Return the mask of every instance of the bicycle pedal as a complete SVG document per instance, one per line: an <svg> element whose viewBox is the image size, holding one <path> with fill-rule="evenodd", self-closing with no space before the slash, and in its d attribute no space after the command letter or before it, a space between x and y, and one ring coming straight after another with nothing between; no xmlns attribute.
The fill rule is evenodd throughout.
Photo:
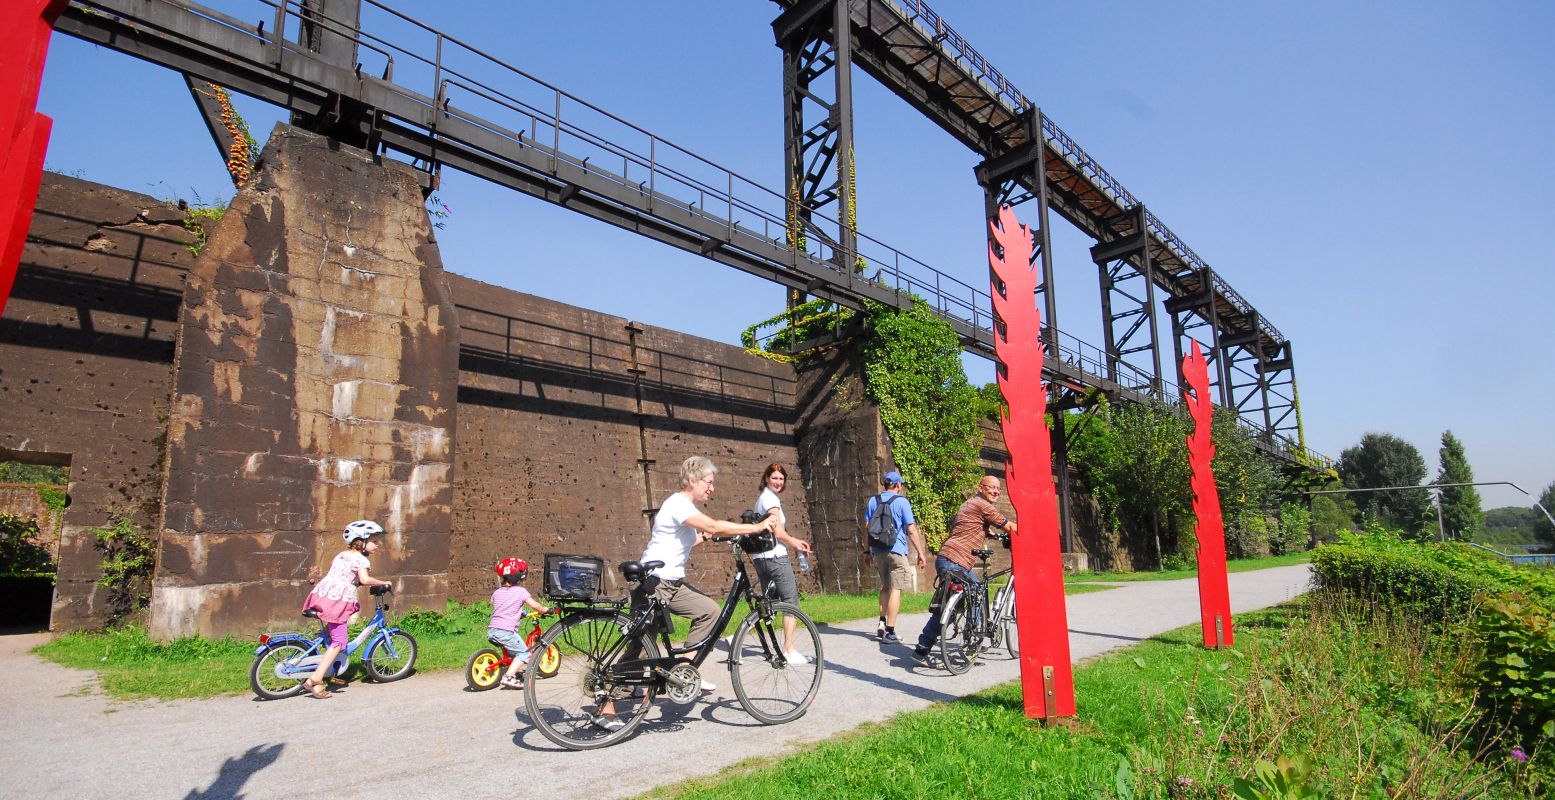
<svg viewBox="0 0 1555 800"><path fill-rule="evenodd" d="M345 687L348 682L340 678L331 676L331 677L326 678L326 682L330 688L338 688Z"/></svg>

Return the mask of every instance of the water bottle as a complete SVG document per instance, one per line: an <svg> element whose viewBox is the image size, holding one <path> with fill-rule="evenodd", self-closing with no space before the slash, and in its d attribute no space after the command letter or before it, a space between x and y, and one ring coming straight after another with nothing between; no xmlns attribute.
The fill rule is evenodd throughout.
<svg viewBox="0 0 1555 800"><path fill-rule="evenodd" d="M810 564L806 554L802 551L798 553L799 570L803 574L810 572Z"/></svg>

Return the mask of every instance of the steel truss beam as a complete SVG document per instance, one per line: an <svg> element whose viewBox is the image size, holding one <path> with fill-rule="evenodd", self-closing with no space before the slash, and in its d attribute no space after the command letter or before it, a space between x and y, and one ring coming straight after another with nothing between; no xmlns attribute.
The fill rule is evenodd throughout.
<svg viewBox="0 0 1555 800"><path fill-rule="evenodd" d="M861 272L864 266L858 255L851 78L851 37L847 0L808 0L783 13L772 25L783 56L786 197L788 208L788 245L796 250L807 250L811 242L828 244L838 268ZM816 215L830 208L835 225ZM804 299L796 292L790 294L791 305Z"/></svg>
<svg viewBox="0 0 1555 800"><path fill-rule="evenodd" d="M1166 311L1171 314L1176 375L1178 387L1186 385L1182 367L1185 354L1192 350L1186 345L1189 339L1197 340L1208 367L1208 373L1216 387L1220 405L1226 407L1231 405L1230 395L1221 357L1221 329L1212 290L1212 281L1208 273L1210 268L1205 266L1198 277L1197 290L1183 296L1170 298L1164 304Z"/></svg>
<svg viewBox="0 0 1555 800"><path fill-rule="evenodd" d="M1155 281L1144 206L1139 204L1125 213L1131 218L1132 232L1103 242L1091 248L1091 255L1098 268L1107 376L1112 380L1162 399L1163 389L1156 315ZM1149 353L1148 364L1141 364L1129 357L1139 353Z"/></svg>

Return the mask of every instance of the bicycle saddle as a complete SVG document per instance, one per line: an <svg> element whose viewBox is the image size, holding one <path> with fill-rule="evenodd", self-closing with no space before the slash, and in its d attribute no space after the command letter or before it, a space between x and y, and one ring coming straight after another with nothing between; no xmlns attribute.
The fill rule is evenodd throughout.
<svg viewBox="0 0 1555 800"><path fill-rule="evenodd" d="M647 572L664 566L664 562L660 560L641 562L633 560L622 562L618 567L624 579L628 582L640 582Z"/></svg>
<svg viewBox="0 0 1555 800"><path fill-rule="evenodd" d="M313 618L318 618L318 610L310 608L302 611L302 615L306 617Z"/></svg>
<svg viewBox="0 0 1555 800"><path fill-rule="evenodd" d="M993 551L990 549L975 549L971 551L972 555L981 559L987 559L992 555Z"/></svg>

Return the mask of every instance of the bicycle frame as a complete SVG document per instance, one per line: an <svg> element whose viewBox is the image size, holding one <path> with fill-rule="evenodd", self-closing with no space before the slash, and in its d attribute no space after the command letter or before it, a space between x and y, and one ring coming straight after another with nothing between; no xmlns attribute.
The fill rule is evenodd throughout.
<svg viewBox="0 0 1555 800"><path fill-rule="evenodd" d="M973 600L982 611L982 623L980 632L985 639L1002 621L1014 599L1006 596L1012 593L1013 577L1012 568L1007 568L988 574L988 562L985 557L981 562L981 596ZM953 589L942 602L940 613L940 622L942 627L948 625L953 613L968 587L964 586L960 590ZM1006 575L1011 575L1010 581L1001 589L994 603L989 602L987 593L993 581Z"/></svg>
<svg viewBox="0 0 1555 800"><path fill-rule="evenodd" d="M277 665L276 672L281 677L295 677L309 675L316 670L320 660L328 647L328 636L325 622L320 621L320 633L311 639L298 632L284 632L262 636L260 645L255 651L256 656L279 644L290 642L307 644L307 649L303 656ZM398 629L389 627L384 613L386 606L380 598L375 601L375 613L366 625L333 660L329 674L339 675L346 669L351 656L375 638L382 637L390 655L397 658L392 638L387 635Z"/></svg>

